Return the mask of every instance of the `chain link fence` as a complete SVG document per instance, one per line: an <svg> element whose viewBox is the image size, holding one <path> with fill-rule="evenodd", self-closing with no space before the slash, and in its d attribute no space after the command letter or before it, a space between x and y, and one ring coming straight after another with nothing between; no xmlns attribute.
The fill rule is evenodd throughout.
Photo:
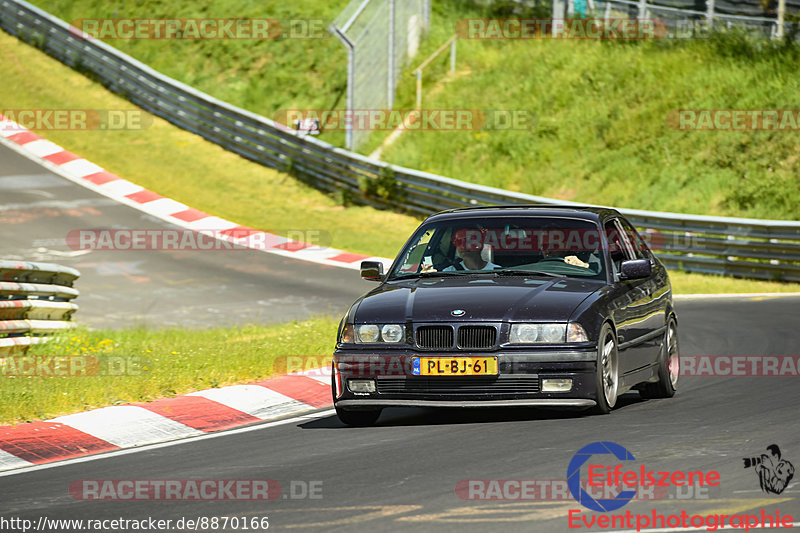
<svg viewBox="0 0 800 533"><path fill-rule="evenodd" d="M416 53L422 36L429 28L430 0L353 0L335 20L329 29L348 49L348 70L347 109L349 116L346 126L346 147L351 150L356 149L370 134L369 128L360 128L357 123L359 111L392 109L395 90L401 69Z"/></svg>
<svg viewBox="0 0 800 533"><path fill-rule="evenodd" d="M643 0L568 0L565 5L556 0L553 4L553 18L558 19L571 16L611 19L625 18L636 19L659 19L669 31L668 38L701 38L708 35L710 29L742 29L759 36L773 39L788 34L795 35L795 25L794 18L800 10L800 0L785 0L785 16L779 16L779 7L774 0L657 0L650 2Z"/></svg>

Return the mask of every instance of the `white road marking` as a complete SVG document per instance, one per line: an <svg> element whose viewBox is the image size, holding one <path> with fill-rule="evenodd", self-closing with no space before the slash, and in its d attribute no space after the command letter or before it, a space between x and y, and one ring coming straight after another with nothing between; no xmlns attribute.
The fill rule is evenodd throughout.
<svg viewBox="0 0 800 533"><path fill-rule="evenodd" d="M800 293L796 292L789 292L785 293L737 293L715 294L683 294L673 295L673 299L678 300L709 299L723 299L727 298L732 299L737 299L757 297L800 297Z"/></svg>
<svg viewBox="0 0 800 533"><path fill-rule="evenodd" d="M219 403L263 420L273 418L301 410L308 405L270 389L257 385L234 385L190 393L186 396L199 396Z"/></svg>
<svg viewBox="0 0 800 533"><path fill-rule="evenodd" d="M202 432L138 406L124 405L107 407L60 417L51 420L66 425L120 447L140 446L170 439L179 438L202 434Z"/></svg>

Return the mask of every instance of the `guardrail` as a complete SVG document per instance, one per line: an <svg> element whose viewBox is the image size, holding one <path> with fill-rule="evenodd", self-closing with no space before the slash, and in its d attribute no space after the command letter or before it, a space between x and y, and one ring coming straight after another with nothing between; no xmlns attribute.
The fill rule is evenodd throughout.
<svg viewBox="0 0 800 533"><path fill-rule="evenodd" d="M0 27L72 67L92 77L146 110L260 164L282 170L324 191L340 194L345 201L402 210L421 216L445 209L472 205L525 204L583 205L468 183L371 159L301 134L263 117L221 101L161 74L118 50L85 34L22 0L0 0ZM691 215L624 209L619 209L651 242L652 247L667 266L689 271L765 279L800 281L800 222Z"/></svg>
<svg viewBox="0 0 800 533"><path fill-rule="evenodd" d="M26 351L30 345L40 343L46 339L45 335L67 330L76 326L69 319L78 310L78 306L70 301L78 296L79 292L71 286L80 274L76 269L48 263L37 263L0 260L0 355Z"/></svg>

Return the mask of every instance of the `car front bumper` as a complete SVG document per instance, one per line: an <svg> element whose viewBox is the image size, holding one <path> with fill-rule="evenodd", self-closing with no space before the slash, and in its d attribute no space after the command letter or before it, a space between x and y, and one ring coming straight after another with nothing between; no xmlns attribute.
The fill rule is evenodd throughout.
<svg viewBox="0 0 800 533"><path fill-rule="evenodd" d="M462 353L423 353L409 350L381 354L356 350L338 350L334 354L333 394L335 406L350 410L395 407L554 407L587 408L596 405L596 350L559 350L520 352ZM499 374L487 376L421 376L412 374L412 359L418 357L430 357L446 359L467 356L497 356ZM571 390L560 392L542 392L542 379L572 379ZM349 379L372 380L375 385L375 392L352 392L348 383Z"/></svg>

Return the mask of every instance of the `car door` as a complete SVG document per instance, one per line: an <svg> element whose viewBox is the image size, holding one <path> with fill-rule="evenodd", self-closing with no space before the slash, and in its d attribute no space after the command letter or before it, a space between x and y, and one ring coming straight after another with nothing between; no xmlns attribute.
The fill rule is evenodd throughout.
<svg viewBox="0 0 800 533"><path fill-rule="evenodd" d="M641 341L644 360L641 364L646 365L657 361L666 324L669 296L666 284L661 281L657 275L658 264L646 244L627 219L621 218L617 219L623 230L623 238L628 241L636 259L649 259L654 272L647 278L638 280L646 298L639 319L640 321L635 329L635 335Z"/></svg>
<svg viewBox="0 0 800 533"><path fill-rule="evenodd" d="M648 278L633 280L620 280L621 262L638 258L633 243L626 235L618 218L613 218L605 221L604 228L614 280L612 303L614 310L614 319L617 329L620 369L623 374L630 373L649 365L651 358L650 349L647 345L647 337L651 326L650 317L651 307L652 280Z"/></svg>

